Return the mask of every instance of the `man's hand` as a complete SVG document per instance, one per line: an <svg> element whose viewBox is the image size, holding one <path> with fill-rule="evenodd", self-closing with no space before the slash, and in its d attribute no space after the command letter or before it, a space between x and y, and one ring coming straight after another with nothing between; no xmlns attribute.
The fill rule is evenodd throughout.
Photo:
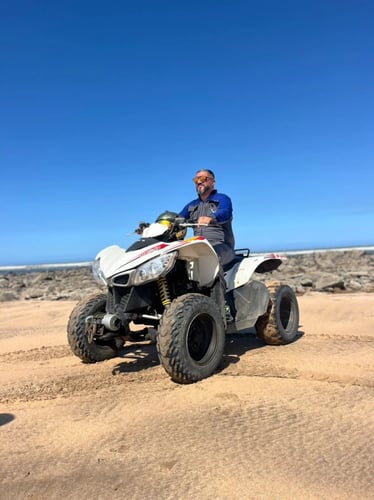
<svg viewBox="0 0 374 500"><path fill-rule="evenodd" d="M207 225L211 223L212 223L213 219L212 217L202 216L203 217L199 217L197 222L198 222L199 225Z"/></svg>

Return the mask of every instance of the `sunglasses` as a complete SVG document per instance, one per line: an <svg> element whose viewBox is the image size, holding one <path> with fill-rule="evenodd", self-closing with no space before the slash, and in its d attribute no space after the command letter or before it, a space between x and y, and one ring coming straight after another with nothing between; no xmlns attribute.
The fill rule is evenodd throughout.
<svg viewBox="0 0 374 500"><path fill-rule="evenodd" d="M213 177L203 176L195 176L197 177L193 178L193 182L196 184L201 183L203 183L210 179L214 179Z"/></svg>

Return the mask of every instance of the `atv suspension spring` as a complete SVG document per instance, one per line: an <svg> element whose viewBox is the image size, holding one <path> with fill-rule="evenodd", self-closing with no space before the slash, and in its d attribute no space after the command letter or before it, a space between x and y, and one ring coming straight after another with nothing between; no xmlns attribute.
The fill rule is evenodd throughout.
<svg viewBox="0 0 374 500"><path fill-rule="evenodd" d="M165 277L160 277L157 282L159 290L160 298L163 305L165 307L171 304L171 301L169 289L167 281Z"/></svg>

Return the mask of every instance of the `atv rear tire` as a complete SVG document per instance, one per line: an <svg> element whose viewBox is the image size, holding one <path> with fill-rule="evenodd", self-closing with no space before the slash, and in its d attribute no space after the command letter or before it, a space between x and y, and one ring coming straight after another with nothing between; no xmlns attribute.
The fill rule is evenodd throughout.
<svg viewBox="0 0 374 500"><path fill-rule="evenodd" d="M296 296L294 291L287 285L283 285L279 282L270 282L266 284L269 294L269 303L268 310L266 314L258 318L255 326L258 337L262 338L268 345L278 345L290 343L296 338L299 325L299 310Z"/></svg>
<svg viewBox="0 0 374 500"><path fill-rule="evenodd" d="M157 349L160 361L162 365L173 381L184 384L192 383L208 377L213 374L222 359L225 342L225 329L220 310L213 299L201 294L190 293L179 297L173 301L164 313L160 325L159 335L157 337Z"/></svg>
<svg viewBox="0 0 374 500"><path fill-rule="evenodd" d="M73 310L69 319L67 330L68 341L72 351L77 356L85 363L93 363L115 357L118 353L120 347L123 342L116 343L114 339L107 341L94 338L92 343L89 342L86 327L86 317L100 313L105 313L107 295L102 293L96 293L79 302Z"/></svg>

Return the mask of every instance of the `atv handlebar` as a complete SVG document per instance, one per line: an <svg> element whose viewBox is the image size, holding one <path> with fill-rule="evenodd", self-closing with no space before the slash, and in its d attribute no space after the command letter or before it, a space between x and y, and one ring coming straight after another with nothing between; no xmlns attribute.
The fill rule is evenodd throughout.
<svg viewBox="0 0 374 500"><path fill-rule="evenodd" d="M208 226L211 224L207 224L189 223L181 223L177 225L180 227L197 227Z"/></svg>
<svg viewBox="0 0 374 500"><path fill-rule="evenodd" d="M205 224L207 223L201 224L200 224L187 220L186 220L182 217L177 217L174 222L175 226L183 228L194 227L205 227L212 224Z"/></svg>
<svg viewBox="0 0 374 500"><path fill-rule="evenodd" d="M177 230L178 228L182 229L183 228L187 228L192 227L190 228L199 227L206 227L210 225L213 226L217 226L215 225L203 223L201 224L190 221L187 220L182 217L176 217L173 223L173 231ZM144 229L148 228L151 224L146 222L141 221L143 222L140 222L138 228L137 227L133 232L141 236L143 233Z"/></svg>

